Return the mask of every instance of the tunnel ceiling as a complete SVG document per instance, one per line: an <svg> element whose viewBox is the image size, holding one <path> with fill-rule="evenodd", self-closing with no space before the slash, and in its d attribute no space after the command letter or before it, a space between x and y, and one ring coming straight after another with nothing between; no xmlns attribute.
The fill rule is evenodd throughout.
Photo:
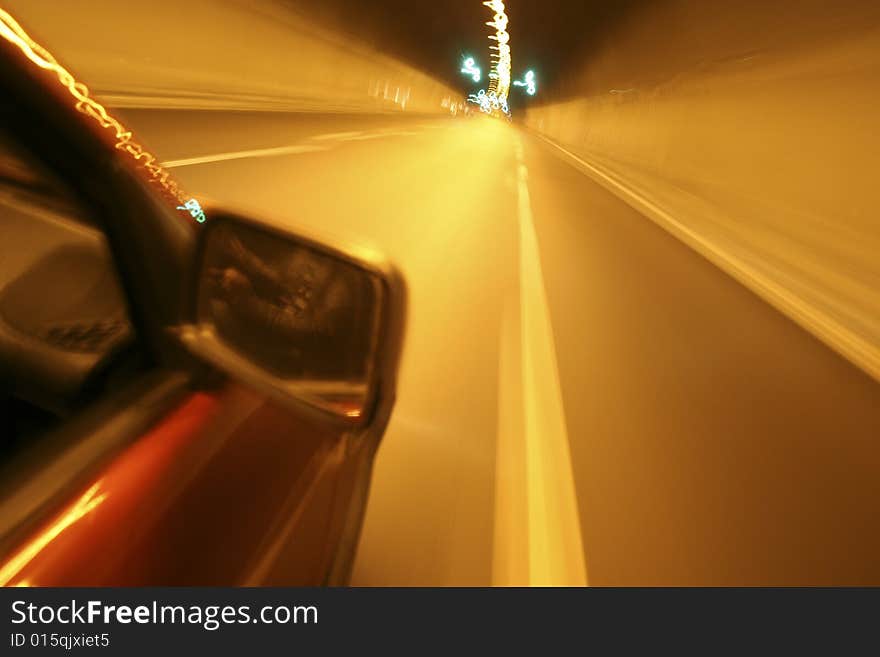
<svg viewBox="0 0 880 657"><path fill-rule="evenodd" d="M491 29L483 24L491 18L491 11L478 0L294 0L281 0L291 7L336 30L347 32L393 56L400 58L463 91L469 90L466 79L458 71L458 65L465 54L473 55L487 69L490 42L487 37ZM543 92L549 94L565 80L570 68L593 47L599 43L604 33L636 7L651 0L506 0L513 59L513 73L516 78L529 68L536 70Z"/></svg>

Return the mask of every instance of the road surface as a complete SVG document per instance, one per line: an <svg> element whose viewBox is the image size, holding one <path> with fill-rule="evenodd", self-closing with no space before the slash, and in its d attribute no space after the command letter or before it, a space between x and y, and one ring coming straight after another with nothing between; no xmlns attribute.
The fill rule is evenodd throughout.
<svg viewBox="0 0 880 657"><path fill-rule="evenodd" d="M250 210L276 223L374 247L402 268L411 300L397 405L378 455L353 585L616 584L880 584L880 444L880 385L679 241L603 188L550 145L508 123L479 119L436 119L146 110L120 112L191 193Z"/></svg>

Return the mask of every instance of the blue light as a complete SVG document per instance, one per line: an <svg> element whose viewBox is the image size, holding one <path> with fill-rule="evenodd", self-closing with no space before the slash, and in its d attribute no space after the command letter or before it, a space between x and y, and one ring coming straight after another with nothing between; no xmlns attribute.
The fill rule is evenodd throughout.
<svg viewBox="0 0 880 657"><path fill-rule="evenodd" d="M191 198L181 206L177 206L177 210L186 210L198 222L203 224L206 220L206 216L199 203L195 198Z"/></svg>
<svg viewBox="0 0 880 657"><path fill-rule="evenodd" d="M530 70L526 72L523 82L518 80L513 82L513 85L521 87L526 87L526 92L530 95L535 95L536 91L536 81L534 72Z"/></svg>
<svg viewBox="0 0 880 657"><path fill-rule="evenodd" d="M471 75L474 82L479 82L481 78L481 73L480 68L476 66L475 61L473 57L469 57L464 60L463 65L461 72L466 74Z"/></svg>

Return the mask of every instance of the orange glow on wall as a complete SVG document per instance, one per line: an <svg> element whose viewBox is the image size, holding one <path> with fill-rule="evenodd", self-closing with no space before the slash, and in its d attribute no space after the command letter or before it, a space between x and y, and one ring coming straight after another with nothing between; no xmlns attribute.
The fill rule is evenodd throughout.
<svg viewBox="0 0 880 657"><path fill-rule="evenodd" d="M44 48L29 36L16 20L6 10L0 9L0 36L17 47L34 64L40 68L55 73L59 81L70 93L76 102L76 109L97 121L102 128L113 130L116 140L115 147L129 155L148 172L151 181L158 185L174 199L183 205L192 200L179 187L166 170L158 163L157 158L133 140L133 133L110 114L104 106L92 98L86 85L76 80L72 74L66 69Z"/></svg>

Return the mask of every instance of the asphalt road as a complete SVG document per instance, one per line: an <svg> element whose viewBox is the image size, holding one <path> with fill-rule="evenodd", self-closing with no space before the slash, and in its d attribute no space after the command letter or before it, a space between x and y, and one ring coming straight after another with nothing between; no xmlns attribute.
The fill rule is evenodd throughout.
<svg viewBox="0 0 880 657"><path fill-rule="evenodd" d="M120 112L191 193L247 209L281 225L307 228L335 241L369 244L400 266L409 284L410 308L396 408L379 455L353 581L357 585L612 584L880 584L880 385L728 276L588 177L546 143L505 123L486 120L127 110Z"/></svg>

